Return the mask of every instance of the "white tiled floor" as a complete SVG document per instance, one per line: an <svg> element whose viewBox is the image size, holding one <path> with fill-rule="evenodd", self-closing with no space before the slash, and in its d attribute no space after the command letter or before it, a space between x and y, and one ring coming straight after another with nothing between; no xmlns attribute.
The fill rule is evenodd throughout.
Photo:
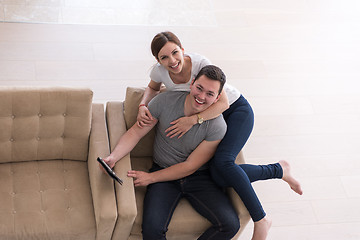
<svg viewBox="0 0 360 240"><path fill-rule="evenodd" d="M247 163L267 163L286 158L292 165L294 174L303 182L304 195L300 197L295 194L280 180L254 183L255 188L273 224L269 237L270 240L343 240L360 240L360 214L360 157L359 153L360 137L360 60L360 3L356 0L211 0L170 2L162 0L135 0L131 1L105 0L100 1L90 0L0 0L0 76L0 85L67 86L86 86L93 89L95 101L123 100L126 86L147 86L149 69L155 63L149 49L151 39L159 31L172 30L181 38L185 51L201 53L223 68L230 83L240 89L253 106L256 116L256 121L253 133L244 149ZM250 239L252 228L250 223L239 240Z"/></svg>

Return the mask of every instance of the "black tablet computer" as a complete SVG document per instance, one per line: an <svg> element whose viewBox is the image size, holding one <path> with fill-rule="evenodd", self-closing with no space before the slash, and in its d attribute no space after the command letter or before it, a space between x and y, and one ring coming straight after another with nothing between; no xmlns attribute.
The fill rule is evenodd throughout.
<svg viewBox="0 0 360 240"><path fill-rule="evenodd" d="M102 159L103 158L98 157L97 160L100 163L107 173L107 174L121 185L123 184L123 182L115 173Z"/></svg>

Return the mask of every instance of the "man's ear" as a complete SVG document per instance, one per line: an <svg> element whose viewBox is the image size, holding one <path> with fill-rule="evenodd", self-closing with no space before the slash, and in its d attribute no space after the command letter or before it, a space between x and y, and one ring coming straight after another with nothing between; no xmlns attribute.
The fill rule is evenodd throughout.
<svg viewBox="0 0 360 240"><path fill-rule="evenodd" d="M221 93L219 94L218 95L214 102L215 103L220 99L221 95Z"/></svg>
<svg viewBox="0 0 360 240"><path fill-rule="evenodd" d="M190 86L190 90L191 92L194 85L195 79L195 78L191 81Z"/></svg>

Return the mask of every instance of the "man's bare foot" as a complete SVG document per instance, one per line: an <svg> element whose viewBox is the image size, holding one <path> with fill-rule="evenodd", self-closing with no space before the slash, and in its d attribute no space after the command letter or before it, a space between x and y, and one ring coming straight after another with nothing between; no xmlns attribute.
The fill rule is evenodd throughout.
<svg viewBox="0 0 360 240"><path fill-rule="evenodd" d="M290 164L286 161L282 160L278 162L281 166L283 170L283 175L282 179L289 184L290 188L294 191L300 195L304 194L303 193L300 182L295 179L291 174L290 169Z"/></svg>
<svg viewBox="0 0 360 240"><path fill-rule="evenodd" d="M254 222L254 226L253 235L251 240L266 240L268 233L272 224L272 221L266 217L264 217L264 218L256 222Z"/></svg>

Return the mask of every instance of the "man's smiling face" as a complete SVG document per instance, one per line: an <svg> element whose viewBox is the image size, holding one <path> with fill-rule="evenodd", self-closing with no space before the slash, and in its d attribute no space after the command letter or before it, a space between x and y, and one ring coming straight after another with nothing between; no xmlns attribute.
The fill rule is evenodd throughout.
<svg viewBox="0 0 360 240"><path fill-rule="evenodd" d="M215 80L210 79L204 75L200 76L196 81L191 84L190 92L191 102L192 111L197 112L201 112L208 108L209 106L218 101L220 95L219 94L220 82Z"/></svg>

